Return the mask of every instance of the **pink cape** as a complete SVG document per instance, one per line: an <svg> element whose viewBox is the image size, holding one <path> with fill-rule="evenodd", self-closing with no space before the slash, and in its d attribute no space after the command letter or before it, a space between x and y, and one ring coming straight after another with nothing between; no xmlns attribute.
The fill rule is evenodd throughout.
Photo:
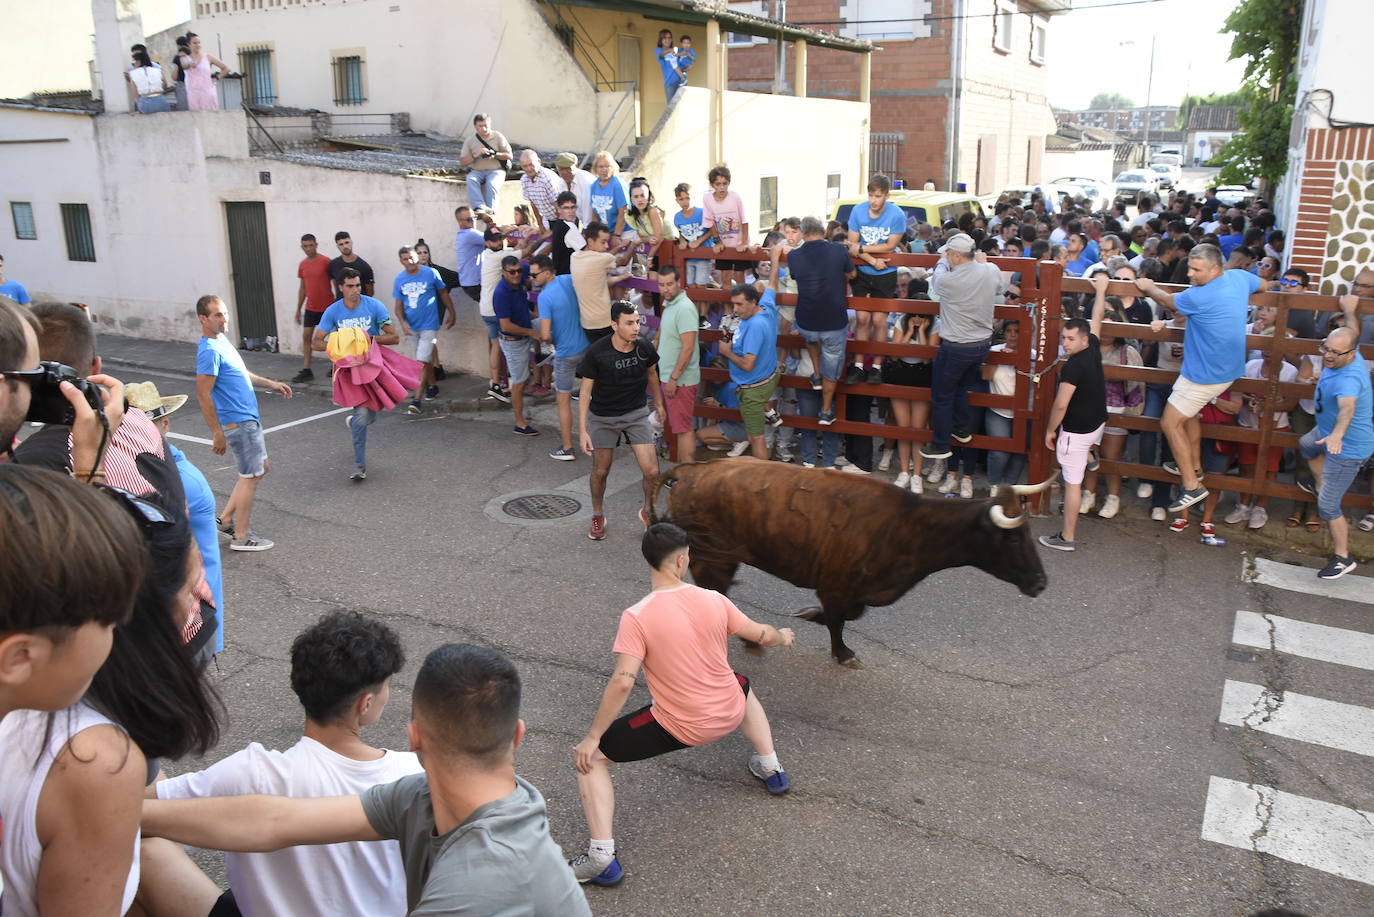
<svg viewBox="0 0 1374 917"><path fill-rule="evenodd" d="M333 379L333 402L344 407L362 406L379 411L388 410L407 398L409 393L418 387L422 376L423 364L374 342L366 357L349 356L336 361Z"/></svg>

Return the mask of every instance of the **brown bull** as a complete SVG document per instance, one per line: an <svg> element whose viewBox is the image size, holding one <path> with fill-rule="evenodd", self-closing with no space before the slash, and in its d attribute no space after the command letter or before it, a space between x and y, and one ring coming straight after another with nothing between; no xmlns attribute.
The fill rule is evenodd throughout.
<svg viewBox="0 0 1374 917"><path fill-rule="evenodd" d="M1016 586L1026 595L1037 596L1047 587L1046 575L1026 526L1027 515L1020 497L1046 488L1049 483L1017 486L991 502L925 498L876 479L747 458L680 465L660 477L659 486L669 486L666 519L685 529L691 541L690 571L697 585L727 594L739 564L750 565L802 588L814 589L822 605L799 616L828 625L835 660L857 668L859 660L842 639L845 622L859 618L867 607L893 604L928 575L950 567L973 566Z"/></svg>

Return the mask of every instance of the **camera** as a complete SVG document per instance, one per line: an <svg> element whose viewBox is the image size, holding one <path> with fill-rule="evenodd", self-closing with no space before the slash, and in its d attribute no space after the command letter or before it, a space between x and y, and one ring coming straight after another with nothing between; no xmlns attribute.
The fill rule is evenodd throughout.
<svg viewBox="0 0 1374 917"><path fill-rule="evenodd" d="M67 381L79 389L94 411L100 412L103 407L98 386L80 377L72 367L56 362L43 361L39 365L42 375L30 377L31 399L26 421L36 423L70 425L75 422L75 408L60 389L60 382Z"/></svg>

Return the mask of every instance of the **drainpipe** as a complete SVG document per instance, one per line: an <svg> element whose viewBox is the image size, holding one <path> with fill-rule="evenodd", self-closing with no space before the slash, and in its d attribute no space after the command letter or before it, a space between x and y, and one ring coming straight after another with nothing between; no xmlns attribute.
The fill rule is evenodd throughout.
<svg viewBox="0 0 1374 917"><path fill-rule="evenodd" d="M964 61L965 30L963 20L965 0L952 0L952 17L953 24L950 43L951 65L951 86L946 124L947 129L946 150L946 190L954 192L959 172L959 136L960 114L959 107L961 99Z"/></svg>

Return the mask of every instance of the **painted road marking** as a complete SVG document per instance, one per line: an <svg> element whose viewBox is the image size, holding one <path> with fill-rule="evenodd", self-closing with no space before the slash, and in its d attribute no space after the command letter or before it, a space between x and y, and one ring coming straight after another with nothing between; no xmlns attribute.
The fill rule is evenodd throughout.
<svg viewBox="0 0 1374 917"><path fill-rule="evenodd" d="M1260 685L1227 680L1224 687L1219 722L1249 728L1265 733L1374 757L1374 709L1333 701L1289 691L1275 692Z"/></svg>
<svg viewBox="0 0 1374 917"><path fill-rule="evenodd" d="M181 440L205 445L209 446L213 445L213 441L209 439L173 432L169 432L166 434L168 438Z"/></svg>
<svg viewBox="0 0 1374 917"><path fill-rule="evenodd" d="M1242 575L1243 580L1310 595L1374 604L1374 580L1356 573L1334 580L1324 580L1318 577L1314 568L1278 562L1262 558L1247 559Z"/></svg>
<svg viewBox="0 0 1374 917"><path fill-rule="evenodd" d="M1374 671L1374 634L1309 623L1275 615L1266 615L1245 611L1237 611L1232 641L1240 645L1269 649L1294 655Z"/></svg>
<svg viewBox="0 0 1374 917"><path fill-rule="evenodd" d="M280 424L263 430L264 435L281 430L297 426L317 420L334 416L344 413L352 411L352 407L339 407L339 408L300 419Z"/></svg>
<svg viewBox="0 0 1374 917"><path fill-rule="evenodd" d="M1352 880L1374 885L1374 813L1283 792L1266 786L1253 785L1214 776L1210 778L1201 836L1206 840L1263 853Z"/></svg>

